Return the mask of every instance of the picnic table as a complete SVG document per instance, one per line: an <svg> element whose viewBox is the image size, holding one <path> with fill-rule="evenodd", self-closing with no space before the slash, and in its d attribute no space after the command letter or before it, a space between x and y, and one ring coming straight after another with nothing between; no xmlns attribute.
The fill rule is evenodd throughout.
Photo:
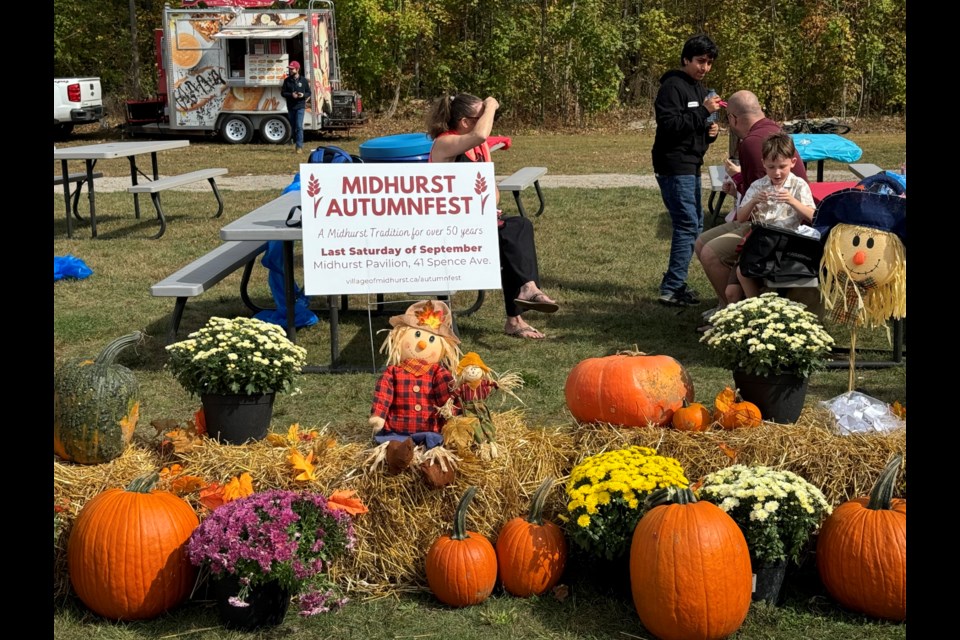
<svg viewBox="0 0 960 640"><path fill-rule="evenodd" d="M855 163L862 155L862 150L852 141L837 134L816 134L800 133L802 134L790 134L799 155L805 166L810 162L817 161L817 182L823 182L823 172L825 159L845 163Z"/></svg>
<svg viewBox="0 0 960 640"><path fill-rule="evenodd" d="M159 238L165 231L165 220L160 201L159 191L203 180L209 180L219 206L216 216L222 215L223 201L217 189L214 177L228 173L227 169L219 168L203 169L183 174L160 178L157 153L161 151L172 150L189 146L189 140L145 140L101 143L70 147L54 148L54 159L61 161L61 174L58 181L63 183L66 208L68 238L72 236L72 226L70 196L70 174L67 163L72 160L83 160L85 164L85 180L88 186L88 194L92 237L97 237L96 218L96 207L94 181L100 174L95 174L94 169L98 160L128 158L132 185L126 190L134 196L134 209L136 220L140 219L139 193L150 193L161 226L154 238ZM147 176L137 165L137 157L150 154L152 174ZM140 177L146 178L145 182L139 182Z"/></svg>

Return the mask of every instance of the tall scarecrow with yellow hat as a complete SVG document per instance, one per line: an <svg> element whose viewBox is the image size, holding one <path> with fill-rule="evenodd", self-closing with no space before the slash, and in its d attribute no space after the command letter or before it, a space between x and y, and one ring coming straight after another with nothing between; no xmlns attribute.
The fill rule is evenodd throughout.
<svg viewBox="0 0 960 640"><path fill-rule="evenodd" d="M444 442L440 432L444 421L438 410L450 400L455 383L452 372L460 356L459 339L453 332L450 308L443 302L428 300L412 304L403 315L390 317L391 329L379 352L387 354L387 366L376 385L369 419L374 441L380 445L368 461L374 467L384 460L389 470L397 474L412 463L425 462L430 468L432 459L438 457L452 464L451 456L439 451L426 455Z"/></svg>
<svg viewBox="0 0 960 640"><path fill-rule="evenodd" d="M878 176L873 182L887 188L885 194L870 189L872 185L865 180L866 189L857 188L838 192L824 199L817 211L815 225L826 238L820 273L820 290L826 307L834 321L851 326L849 392L854 388L856 333L858 327L886 326L887 320L905 318L906 311L906 199L897 183Z"/></svg>

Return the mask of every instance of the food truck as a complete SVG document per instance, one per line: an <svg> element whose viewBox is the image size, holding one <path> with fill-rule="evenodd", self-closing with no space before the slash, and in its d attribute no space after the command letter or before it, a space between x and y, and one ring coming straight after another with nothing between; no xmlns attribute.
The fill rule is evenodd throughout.
<svg viewBox="0 0 960 640"><path fill-rule="evenodd" d="M125 129L130 133L169 133L173 134L216 133L228 144L249 143L257 134L264 143L281 144L291 139L285 99L279 93L289 62L300 62L302 76L310 82L312 96L306 103L304 131L345 130L365 123L360 94L341 88L334 8L331 0L311 0L306 10L287 7L272 10L273 0L208 0L202 3L185 0L182 8L164 7L162 28L155 31L158 96L147 100L128 101Z"/></svg>

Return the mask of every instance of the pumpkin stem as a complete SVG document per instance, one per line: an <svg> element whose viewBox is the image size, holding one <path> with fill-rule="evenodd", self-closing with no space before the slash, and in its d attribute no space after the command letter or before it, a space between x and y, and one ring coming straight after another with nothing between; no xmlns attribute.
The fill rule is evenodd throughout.
<svg viewBox="0 0 960 640"><path fill-rule="evenodd" d="M118 354L128 346L139 342L143 340L143 335L139 330L132 333L118 338L109 343L100 353L96 358L94 364L96 366L104 366L113 364Z"/></svg>
<svg viewBox="0 0 960 640"><path fill-rule="evenodd" d="M645 509L648 510L660 505L669 504L692 504L698 501L694 492L689 488L668 485L668 486L655 491L648 496L644 502Z"/></svg>
<svg viewBox="0 0 960 640"><path fill-rule="evenodd" d="M616 353L616 355L641 356L645 356L649 354L638 350L638 345L635 344L632 350L621 350Z"/></svg>
<svg viewBox="0 0 960 640"><path fill-rule="evenodd" d="M550 490L552 489L555 483L555 479L551 477L547 477L532 496L530 511L526 519L530 523L541 527L544 523L542 513L545 502Z"/></svg>
<svg viewBox="0 0 960 640"><path fill-rule="evenodd" d="M894 484L900 467L902 462L902 455L898 454L889 460L876 483L871 492L867 508L874 510L890 510L894 491Z"/></svg>
<svg viewBox="0 0 960 640"><path fill-rule="evenodd" d="M450 539L457 540L463 540L468 538L465 519L468 506L477 491L477 486L470 486L462 497L458 505L456 512L453 531Z"/></svg>
<svg viewBox="0 0 960 640"><path fill-rule="evenodd" d="M154 489L156 484L159 480L160 476L158 472L154 471L134 479L126 488L126 491L141 493L149 493Z"/></svg>

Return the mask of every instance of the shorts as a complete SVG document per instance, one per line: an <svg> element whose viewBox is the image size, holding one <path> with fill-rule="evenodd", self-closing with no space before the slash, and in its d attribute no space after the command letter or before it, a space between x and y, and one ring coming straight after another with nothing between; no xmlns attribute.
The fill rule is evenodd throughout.
<svg viewBox="0 0 960 640"><path fill-rule="evenodd" d="M700 234L700 240L703 247L709 246L713 252L726 267L733 268L737 265L739 254L736 249L751 226L750 222L738 222L734 221L718 225Z"/></svg>

